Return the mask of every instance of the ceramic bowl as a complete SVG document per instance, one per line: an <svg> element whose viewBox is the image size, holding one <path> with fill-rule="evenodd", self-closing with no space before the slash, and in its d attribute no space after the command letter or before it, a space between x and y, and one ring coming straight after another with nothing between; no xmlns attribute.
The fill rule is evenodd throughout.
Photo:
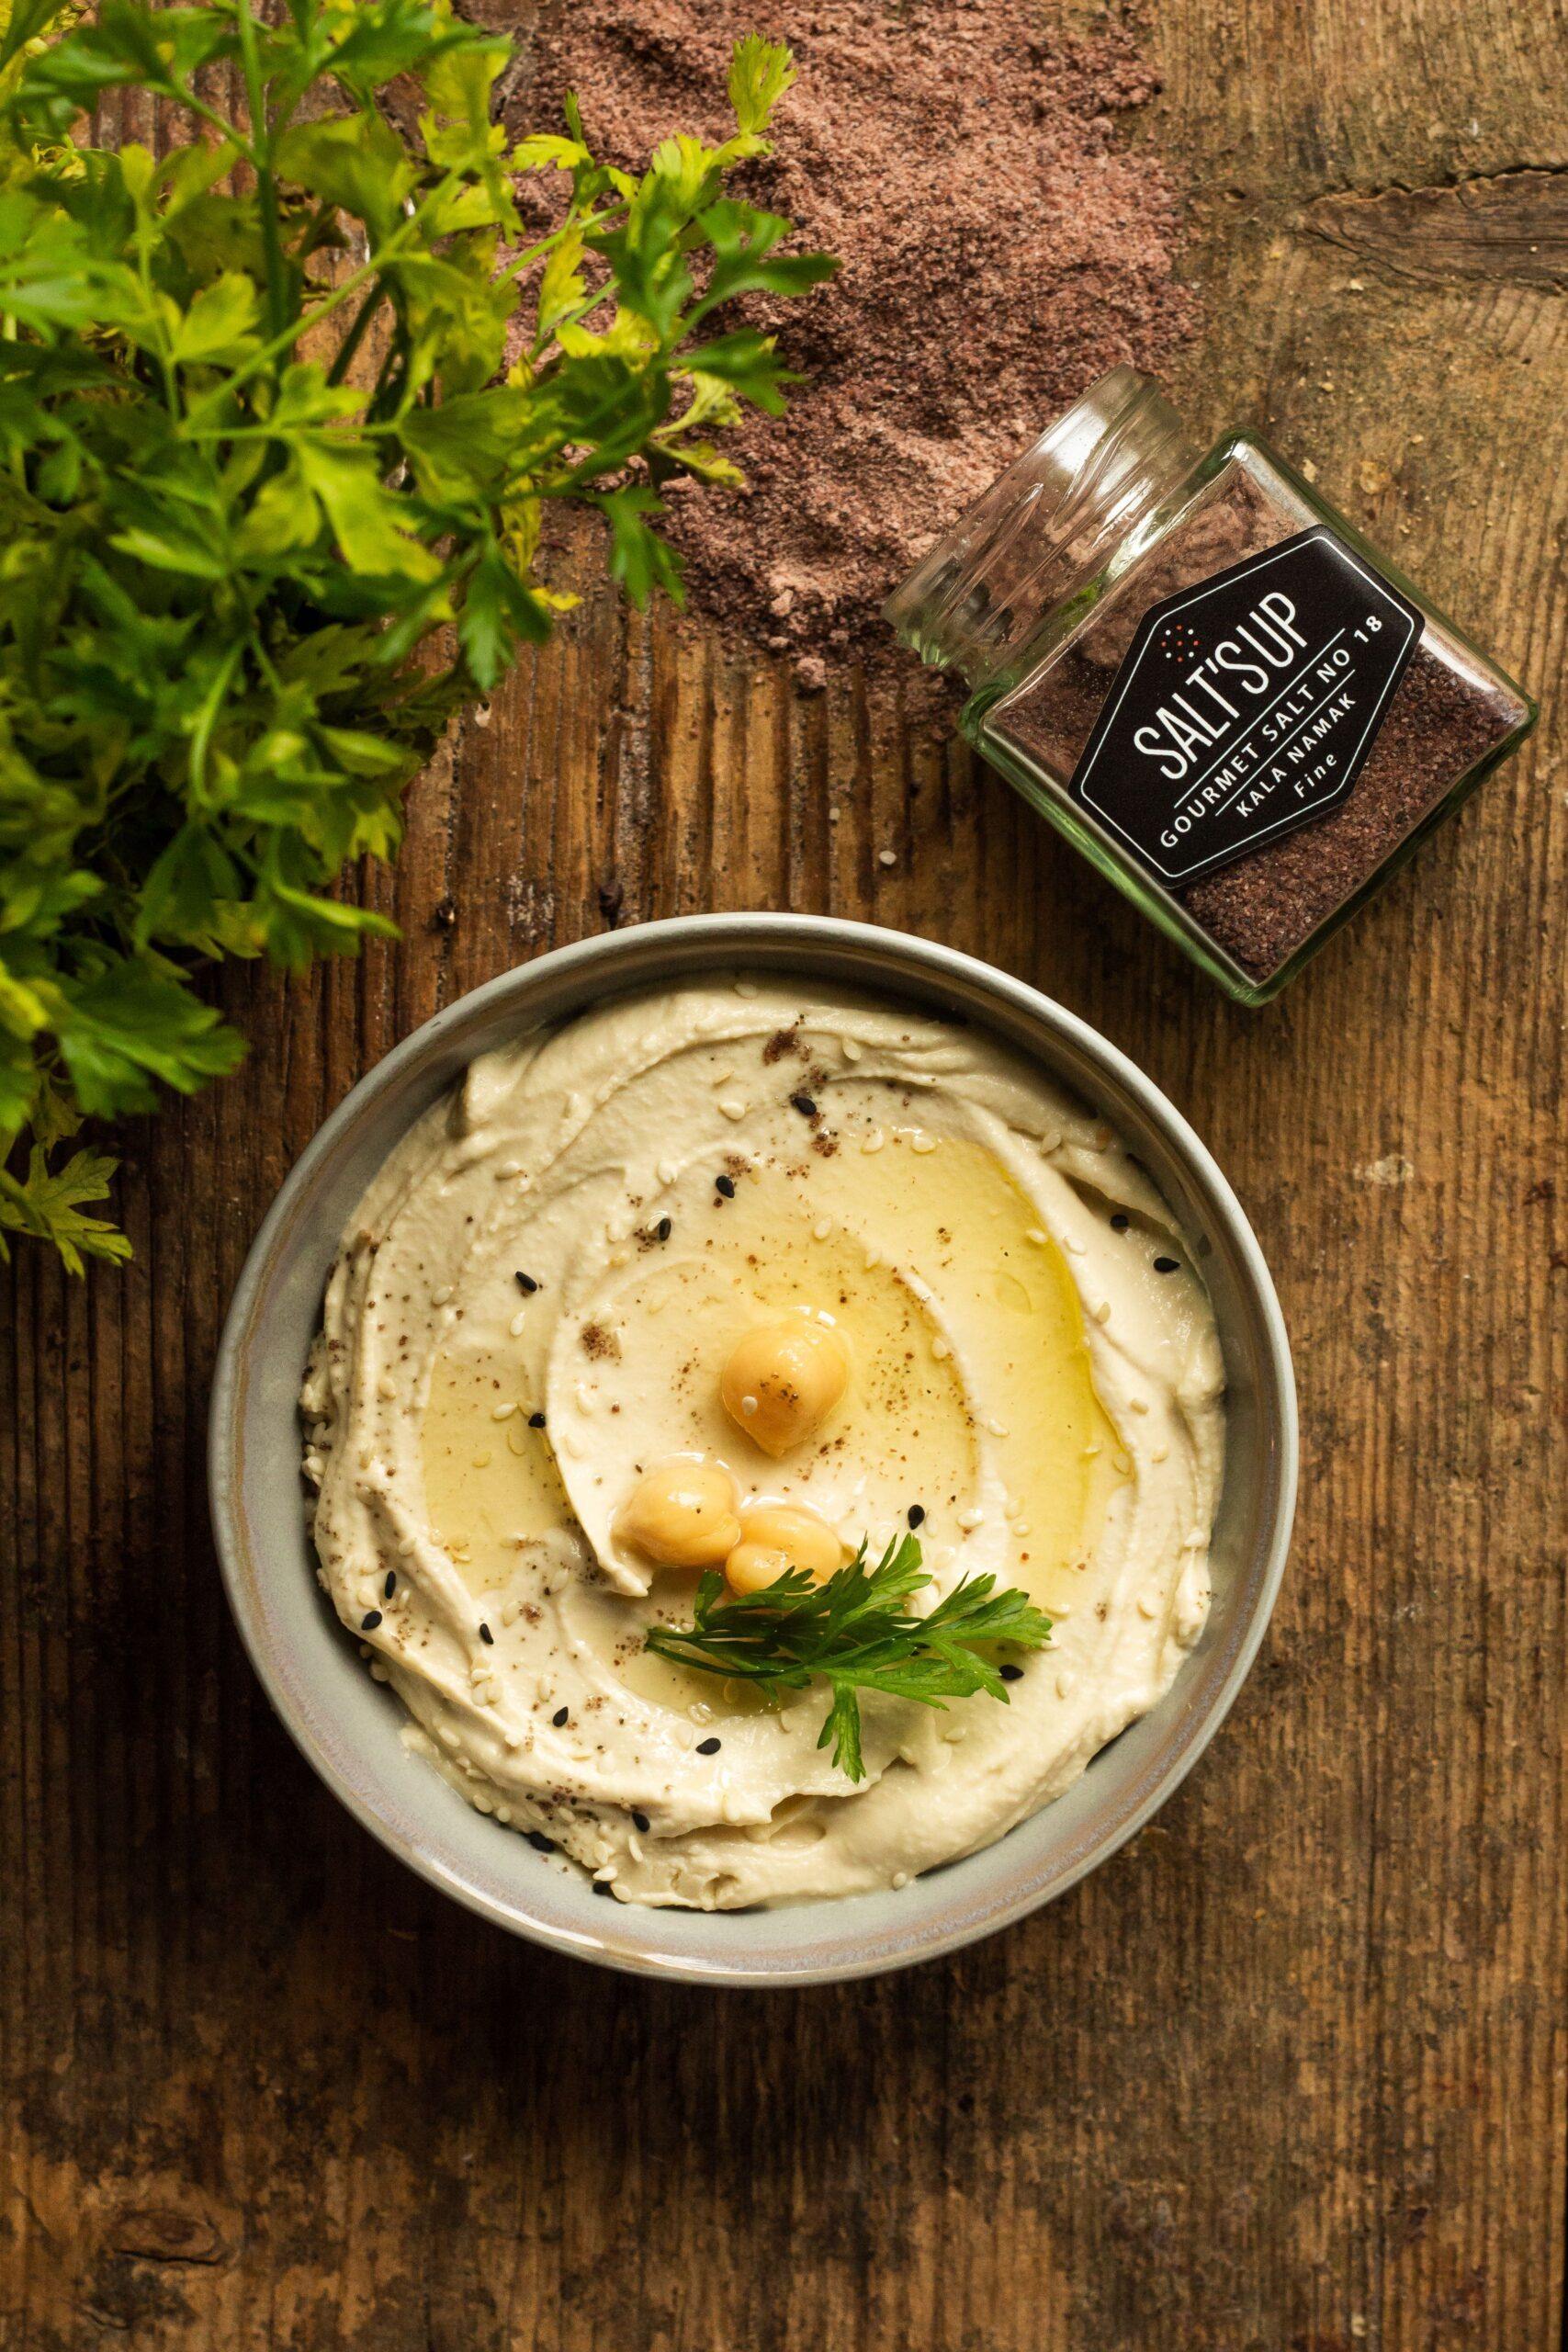
<svg viewBox="0 0 1568 2352"><path fill-rule="evenodd" d="M356 1086L300 1157L261 1228L236 1290L220 1350L209 1425L210 1490L220 1558L241 1634L276 1709L317 1773L373 1835L434 1884L498 1925L582 1959L627 1971L721 1984L800 1984L875 1973L936 1956L1005 1927L1072 1886L1144 1825L1196 1762L1233 1702L1263 1635L1286 1557L1297 1470L1296 1409L1288 1344L1274 1288L1247 1221L1214 1161L1174 1107L1130 1061L1078 1018L987 965L918 938L842 922L794 915L714 915L650 924L564 947L479 989L423 1024ZM685 982L728 967L841 982L990 1025L1111 1123L1149 1169L1179 1218L1216 1312L1228 1378L1227 1464L1213 1549L1213 1601L1205 1634L1162 1703L1102 1751L1067 1793L983 1851L923 1875L904 1889L768 1910L705 1914L607 1903L513 1831L469 1808L429 1765L403 1748L400 1703L373 1680L318 1587L304 1521L297 1395L338 1238L368 1182L414 1120L481 1053L618 991Z"/></svg>

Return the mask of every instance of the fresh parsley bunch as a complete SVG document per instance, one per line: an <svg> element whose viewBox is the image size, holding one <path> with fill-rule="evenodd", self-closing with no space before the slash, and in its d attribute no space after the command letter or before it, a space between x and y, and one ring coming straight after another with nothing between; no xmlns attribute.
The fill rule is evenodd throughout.
<svg viewBox="0 0 1568 2352"><path fill-rule="evenodd" d="M792 1569L759 1592L725 1600L723 1578L710 1570L699 1582L692 1627L653 1627L645 1637L648 1648L686 1668L755 1681L773 1699L826 1679L832 1700L818 1745L833 1745L834 1760L853 1782L865 1778L858 1693L866 1690L942 1709L948 1699L984 1693L1007 1702L1007 1684L989 1651L999 1644L1037 1649L1049 1638L1052 1622L1016 1588L997 1592L993 1574L964 1578L924 1618L907 1611L910 1597L931 1582L917 1539L908 1534L889 1544L875 1567L868 1567L864 1542L853 1561L819 1586L805 1570Z"/></svg>
<svg viewBox="0 0 1568 2352"><path fill-rule="evenodd" d="M193 985L204 958L264 955L290 968L390 926L331 892L346 860L396 850L403 793L457 702L487 692L565 601L535 574L542 516L549 502L592 505L608 522L613 575L635 599L680 590L679 560L655 527L666 480L738 481L714 440L747 403L776 413L788 379L767 335L718 316L744 294L799 295L832 269L826 256L780 254L791 224L723 193L732 168L764 151L769 113L795 77L788 51L749 37L736 47L728 85L738 129L719 148L671 138L637 178L596 160L570 102L564 134L510 141L491 116L510 43L461 22L444 0L290 0L272 21L241 0L185 6L106 0L89 18L48 0L0 0L0 1255L7 1227L52 1241L68 1267L128 1254L126 1238L93 1214L115 1163L90 1148L53 1158L85 1118L152 1109L160 1085L188 1093L234 1067L244 1048ZM73 143L102 94L130 85L180 115L190 140L165 155Z"/></svg>

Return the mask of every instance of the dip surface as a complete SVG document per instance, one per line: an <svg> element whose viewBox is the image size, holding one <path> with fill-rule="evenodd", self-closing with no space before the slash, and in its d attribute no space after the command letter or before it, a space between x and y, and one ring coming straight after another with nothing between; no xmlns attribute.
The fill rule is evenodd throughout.
<svg viewBox="0 0 1568 2352"><path fill-rule="evenodd" d="M1223 1367L1210 1306L1166 1204L1112 1132L997 1039L874 999L741 977L619 1001L486 1057L409 1135L361 1203L333 1270L302 1398L322 1584L411 1715L406 1736L481 1811L576 1860L618 1898L711 1908L807 1899L888 1886L988 1843L1067 1787L1100 1747L1161 1698L1202 1627L1224 1442ZM937 1710L863 1693L865 1781L852 1784L817 1744L828 1704L819 1684L775 1707L749 1688L671 1665L643 1649L650 1624L691 1623L695 1573L655 1566L615 1532L615 1514L651 1465L697 1454L728 1467L741 1499L806 1504L874 1557L915 1519L931 1583L918 1610L979 1572L1025 1590L1055 1622L1001 1705L984 1694ZM721 1406L722 1368L748 1331L794 1317L831 1323L848 1350L850 1384L819 1430L775 1460Z"/></svg>

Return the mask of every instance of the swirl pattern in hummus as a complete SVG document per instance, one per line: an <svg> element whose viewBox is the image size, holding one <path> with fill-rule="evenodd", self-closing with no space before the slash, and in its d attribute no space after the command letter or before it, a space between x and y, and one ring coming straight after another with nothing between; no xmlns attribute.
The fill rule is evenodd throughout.
<svg viewBox="0 0 1568 2352"><path fill-rule="evenodd" d="M335 1607L409 1712L408 1737L479 1808L572 1858L623 1900L712 1907L786 1902L893 1885L991 1841L1067 1787L1100 1747L1161 1698L1202 1627L1224 1433L1221 1359L1210 1305L1165 1203L1114 1135L1000 1042L874 999L742 977L614 1002L485 1058L413 1130L363 1200L333 1271L303 1397L320 1572ZM935 1599L964 1575L991 1570L1048 1610L1055 1630L1000 1704L982 1695L939 1711L874 1697L863 1701L867 1780L852 1786L817 1744L827 1701L816 1689L782 1708L646 1653L648 1625L689 1621L694 1578L639 1559L615 1533L615 1513L648 1465L686 1453L728 1463L743 1497L804 1502L874 1552L916 1514ZM757 1322L798 1312L832 1317L853 1367L842 1405L796 1453L772 1461L722 1412L718 1375L738 1338Z"/></svg>

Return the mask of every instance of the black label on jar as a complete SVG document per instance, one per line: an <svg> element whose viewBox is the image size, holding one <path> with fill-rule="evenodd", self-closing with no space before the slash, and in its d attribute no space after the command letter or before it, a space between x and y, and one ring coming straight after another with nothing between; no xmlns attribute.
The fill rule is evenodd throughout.
<svg viewBox="0 0 1568 2352"><path fill-rule="evenodd" d="M1091 811L1163 881L1179 884L1252 850L1274 835L1324 814L1348 792L1367 756L1422 628L1418 610L1324 526L1292 537L1151 607L1140 626L1069 784L1069 795Z"/></svg>

